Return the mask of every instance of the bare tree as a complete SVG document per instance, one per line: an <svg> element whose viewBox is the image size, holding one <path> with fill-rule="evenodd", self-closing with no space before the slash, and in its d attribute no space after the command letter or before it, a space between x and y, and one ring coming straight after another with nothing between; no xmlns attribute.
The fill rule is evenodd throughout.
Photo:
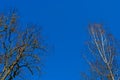
<svg viewBox="0 0 120 80"><path fill-rule="evenodd" d="M87 41L88 48L90 52L92 55L90 59L91 60L86 59L89 64L91 68L90 76L88 77L89 76L85 74L81 74L87 79L85 80L119 80L120 78L120 69L119 56L120 52L119 54L118 44L114 37L113 36L113 35L105 31L105 28L104 30L103 25L99 24L92 24L94 25L89 25L89 27L90 39L91 39L88 43Z"/></svg>
<svg viewBox="0 0 120 80"><path fill-rule="evenodd" d="M17 78L21 78L25 76L22 74L23 70L27 70L32 74L34 73L39 70L40 70L40 57L41 53L45 50L45 46L44 48L42 44L41 30L34 28L36 27L35 25L31 25L31 27L27 26L29 27L24 28L19 25L18 16L14 12L8 16L2 15L0 17L0 80L13 80L17 75ZM34 70L36 69L36 71Z"/></svg>

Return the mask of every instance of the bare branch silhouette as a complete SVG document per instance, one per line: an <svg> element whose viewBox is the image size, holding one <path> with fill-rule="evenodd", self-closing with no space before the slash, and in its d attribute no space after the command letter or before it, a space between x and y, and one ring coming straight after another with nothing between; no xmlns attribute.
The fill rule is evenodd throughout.
<svg viewBox="0 0 120 80"><path fill-rule="evenodd" d="M0 16L0 51L0 80L13 80L16 76L20 76L19 75L23 69L24 68L25 68L32 74L36 73L34 69L40 70L40 56L42 52L42 51L46 50L44 46L43 46L41 34L41 30L37 29L35 25L32 25L27 27L22 30L23 27L20 27L20 25L18 25L18 16L13 12L10 16L6 16L4 15Z"/></svg>
<svg viewBox="0 0 120 80"><path fill-rule="evenodd" d="M88 47L89 50L92 55L93 58L91 60L87 60L87 61L91 68L91 73L92 71L91 76L93 73L93 76L87 80L98 80L96 79L105 80L119 80L120 73L119 68L120 67L118 55L119 54L117 44L118 46L117 42L113 36L113 35L105 31L105 28L104 30L103 25L99 24L92 24L94 25L89 25L89 29L90 37L91 40L87 43ZM97 75L97 77L93 77L96 75Z"/></svg>

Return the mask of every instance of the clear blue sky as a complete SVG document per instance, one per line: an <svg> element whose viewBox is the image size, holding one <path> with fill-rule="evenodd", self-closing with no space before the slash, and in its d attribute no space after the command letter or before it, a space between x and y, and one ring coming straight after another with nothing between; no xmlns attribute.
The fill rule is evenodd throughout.
<svg viewBox="0 0 120 80"><path fill-rule="evenodd" d="M31 80L78 80L82 80L80 74L81 71L86 71L87 73L87 65L83 59L81 57L81 53L86 51L83 51L84 47L85 49L84 43L86 40L88 36L87 35L87 25L90 23L101 23L110 28L110 30L113 34L119 38L120 31L120 1L118 0L0 0L0 12L6 12L11 8L15 8L19 11L20 17L23 23L30 23L30 22L41 25L43 28L44 36L46 40L51 44L49 45L54 45L54 50L50 52L50 55L46 57L43 69L43 73L39 79L38 76L30 76Z"/></svg>

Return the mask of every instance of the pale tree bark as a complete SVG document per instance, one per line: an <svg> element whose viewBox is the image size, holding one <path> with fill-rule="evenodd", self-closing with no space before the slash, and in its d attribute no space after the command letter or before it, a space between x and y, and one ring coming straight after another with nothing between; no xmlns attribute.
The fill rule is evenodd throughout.
<svg viewBox="0 0 120 80"><path fill-rule="evenodd" d="M104 30L103 25L99 24L92 24L94 25L90 25L89 28L90 37L91 41L87 42L88 48L93 57L94 57L93 60L87 60L87 61L91 67L92 71L99 77L94 78L96 79L105 80L105 79L110 80L119 80L118 78L119 76L116 77L116 70L115 70L116 68L118 72L119 71L119 67L118 70L116 67L113 67L117 64L115 63L120 61L119 60L115 58L118 58L118 54L120 54L116 51L118 50L116 46L117 46L116 41L112 34L109 33L105 31L105 28ZM116 66L118 67L120 66Z"/></svg>

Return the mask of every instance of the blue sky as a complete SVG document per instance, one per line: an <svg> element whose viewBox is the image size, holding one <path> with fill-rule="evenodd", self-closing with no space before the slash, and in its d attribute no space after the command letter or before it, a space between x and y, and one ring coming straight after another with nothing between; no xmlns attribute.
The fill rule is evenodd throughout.
<svg viewBox="0 0 120 80"><path fill-rule="evenodd" d="M118 38L119 38L120 30L119 32L120 26L120 1L118 0L68 0L0 0L0 12L6 12L6 14L8 10L12 8L16 8L18 10L21 20L22 24L29 23L39 24L43 29L44 36L46 40L49 44L54 46L54 48L46 58L43 62L44 62L43 72L39 79L37 75L32 76L29 77L34 79L32 80L78 80L82 80L81 75L80 77L80 72L83 71L87 72L88 68L88 66L82 58L81 54L86 51L83 51L85 47L84 44L88 37L87 28L88 24L91 23L100 23L104 24L107 28L109 28L112 33Z"/></svg>

